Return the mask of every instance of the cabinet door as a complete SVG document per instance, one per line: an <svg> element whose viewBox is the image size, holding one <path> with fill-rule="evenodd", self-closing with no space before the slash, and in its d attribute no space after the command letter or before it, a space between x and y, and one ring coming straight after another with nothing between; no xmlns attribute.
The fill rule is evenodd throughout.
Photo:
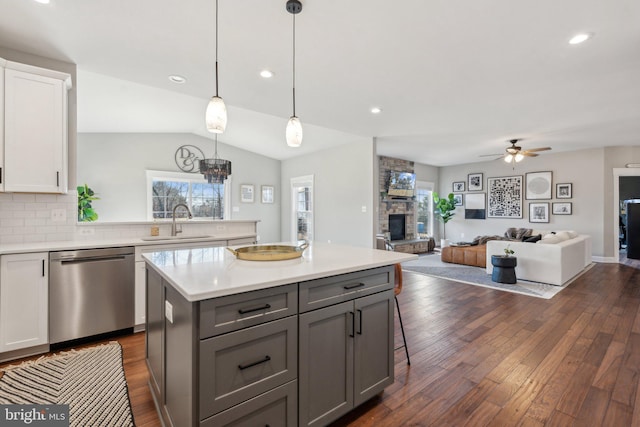
<svg viewBox="0 0 640 427"><path fill-rule="evenodd" d="M65 193L67 189L66 163L67 159L67 94L64 80L13 69L5 69L5 91L4 114L5 120L4 191L24 192Z"/></svg>
<svg viewBox="0 0 640 427"><path fill-rule="evenodd" d="M394 319L393 290L380 293L354 300L356 317L355 328L355 359L354 368L355 406L359 405L377 394L394 381L393 337Z"/></svg>
<svg viewBox="0 0 640 427"><path fill-rule="evenodd" d="M137 331L145 328L145 291L146 269L146 265L144 261L137 261L135 264L135 289L134 324Z"/></svg>
<svg viewBox="0 0 640 427"><path fill-rule="evenodd" d="M48 343L48 253L35 253L8 255L0 256L0 352L10 351Z"/></svg>
<svg viewBox="0 0 640 427"><path fill-rule="evenodd" d="M350 301L299 315L299 426L318 426L325 425L345 414L353 408L353 364L354 320L353 302Z"/></svg>
<svg viewBox="0 0 640 427"><path fill-rule="evenodd" d="M163 356L164 338L164 289L161 278L154 270L148 269L146 275L147 275L146 286L146 317L147 321L146 334L146 352L147 364L150 375L150 384L159 402L159 406L162 407L164 403L164 360Z"/></svg>

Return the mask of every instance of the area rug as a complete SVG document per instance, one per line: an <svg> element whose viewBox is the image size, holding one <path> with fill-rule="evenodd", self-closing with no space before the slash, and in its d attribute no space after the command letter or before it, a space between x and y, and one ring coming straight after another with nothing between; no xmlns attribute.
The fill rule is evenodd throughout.
<svg viewBox="0 0 640 427"><path fill-rule="evenodd" d="M116 341L104 345L78 350L73 350L42 358L6 368L0 380L0 404L69 404L69 412L70 426L84 427L89 426L112 427L134 426L127 386L122 363L122 348Z"/></svg>
<svg viewBox="0 0 640 427"><path fill-rule="evenodd" d="M426 255L421 255L418 260L403 262L402 269L426 275L478 286L536 297L546 299L550 299L564 289L578 277L583 274L591 268L593 264L584 269L581 273L566 283L562 286L558 286L518 279L516 284L504 284L491 281L491 275L486 273L485 268L468 266L442 262L439 255L435 254L430 254Z"/></svg>

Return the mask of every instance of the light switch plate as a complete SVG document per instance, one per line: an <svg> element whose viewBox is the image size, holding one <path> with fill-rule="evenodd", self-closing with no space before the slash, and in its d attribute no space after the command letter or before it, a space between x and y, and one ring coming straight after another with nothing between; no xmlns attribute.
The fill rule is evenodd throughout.
<svg viewBox="0 0 640 427"><path fill-rule="evenodd" d="M173 308L172 304L168 301L165 300L165 318L171 323L173 323Z"/></svg>

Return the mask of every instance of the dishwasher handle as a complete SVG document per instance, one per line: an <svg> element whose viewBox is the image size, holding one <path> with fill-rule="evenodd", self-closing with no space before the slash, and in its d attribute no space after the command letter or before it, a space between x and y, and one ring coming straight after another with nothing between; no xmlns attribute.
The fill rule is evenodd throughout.
<svg viewBox="0 0 640 427"><path fill-rule="evenodd" d="M92 262L100 262L107 261L122 260L126 259L127 255L116 255L112 256L92 257L72 257L66 258L62 257L57 260L63 264L74 264Z"/></svg>

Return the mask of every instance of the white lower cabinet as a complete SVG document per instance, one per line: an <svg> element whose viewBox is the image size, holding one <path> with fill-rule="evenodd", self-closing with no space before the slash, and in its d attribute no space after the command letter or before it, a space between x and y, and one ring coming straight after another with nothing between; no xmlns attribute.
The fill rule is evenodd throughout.
<svg viewBox="0 0 640 427"><path fill-rule="evenodd" d="M46 344L48 340L48 252L36 253L0 255L0 353Z"/></svg>

